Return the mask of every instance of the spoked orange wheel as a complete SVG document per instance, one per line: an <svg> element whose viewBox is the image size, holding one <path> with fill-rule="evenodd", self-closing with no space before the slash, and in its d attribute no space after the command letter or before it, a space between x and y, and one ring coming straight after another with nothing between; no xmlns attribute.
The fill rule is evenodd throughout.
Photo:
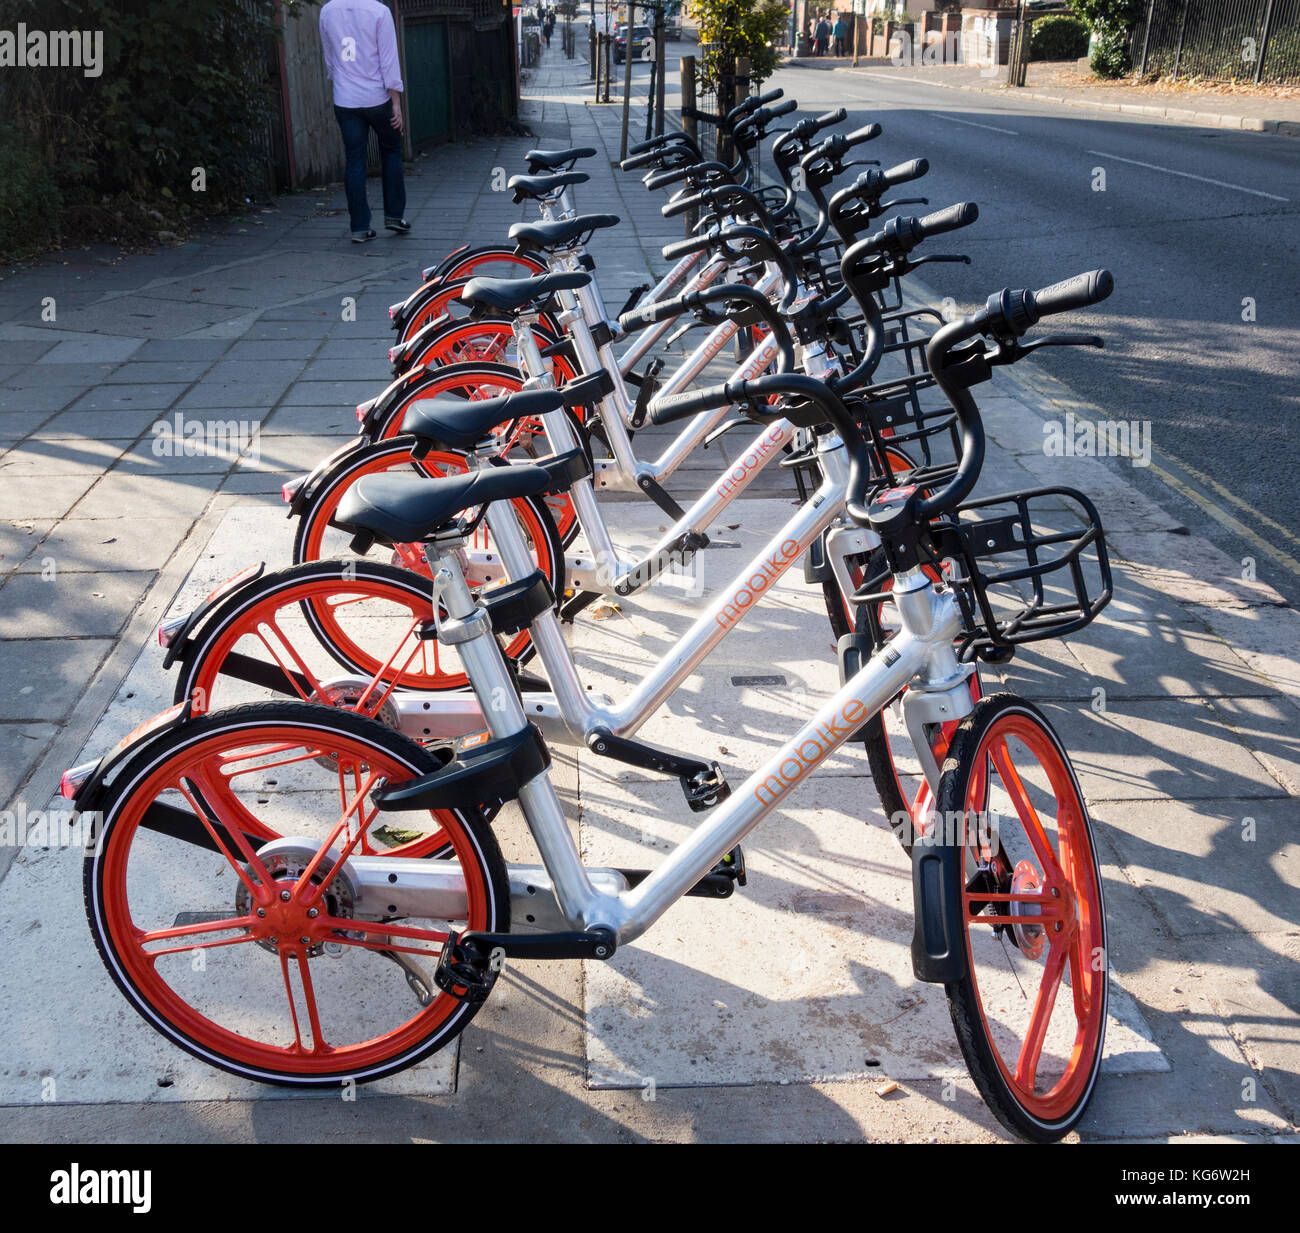
<svg viewBox="0 0 1300 1233"><path fill-rule="evenodd" d="M1086 807L1066 752L1040 710L1022 699L1006 692L984 698L960 724L951 743L936 799L937 819L949 832L943 838L963 844L963 858L951 864L959 885L968 970L965 978L946 986L952 1018L970 1071L986 1103L1008 1130L1039 1142L1059 1139L1079 1121L1093 1090L1101 1062L1107 1013L1108 963L1101 877ZM965 820L958 836L953 820Z"/></svg>
<svg viewBox="0 0 1300 1233"><path fill-rule="evenodd" d="M395 472L401 474L416 472L435 478L465 473L467 461L462 455L433 450L418 462L411 455L414 438L404 436L350 453L320 478L300 512L292 551L295 564L350 555L352 536L332 525L340 503L349 489L363 476ZM563 584L561 555L563 544L558 528L553 542L554 560L548 555L549 528L541 527L542 516L554 525L554 509L549 498L522 498L511 501L525 533L533 540L538 565L552 580L559 594ZM501 576L489 530L481 523L465 547L477 558L468 571L471 582L495 580ZM394 551L376 543L367 554L371 560L390 560L427 574L420 545L402 545ZM535 512L544 506L545 516Z"/></svg>
<svg viewBox="0 0 1300 1233"><path fill-rule="evenodd" d="M270 703L205 716L147 743L116 777L102 804L102 829L84 872L85 901L91 930L110 974L139 1013L169 1040L215 1066L255 1080L304 1087L374 1079L404 1068L454 1039L476 1008L438 989L431 976L450 930L509 930L509 896L506 870L492 833L477 813L440 811L435 827L451 850L451 890L434 906L445 917L419 917L424 904L365 893L348 863L362 852L362 838L384 819L371 798L380 780L397 784L438 768L435 754L361 716L299 704ZM402 813L404 825L429 825L429 815Z"/></svg>
<svg viewBox="0 0 1300 1233"><path fill-rule="evenodd" d="M444 688L443 681L464 675L453 653L444 661L438 641L418 636L432 618L431 582L403 569L371 562L319 561L265 575L221 605L187 640L173 701L187 703L193 715L275 697L345 707L396 725L391 694L395 689L428 691Z"/></svg>
<svg viewBox="0 0 1300 1233"><path fill-rule="evenodd" d="M492 398L522 390L525 378L511 365L480 360L427 370L404 390L402 396L385 415L374 434L377 441L396 439L402 432L406 411L414 402L440 395L454 395L471 400ZM541 421L530 417L519 422L500 448L502 457L518 456L525 459L548 455L550 451ZM566 546L577 533L576 513L570 496L562 493L548 498ZM429 474L445 474L449 454L431 454L425 461L433 460L428 466L410 460L415 468ZM555 379L561 385L573 378L573 371L561 356L554 360ZM455 469L464 470L466 465L462 458Z"/></svg>
<svg viewBox="0 0 1300 1233"><path fill-rule="evenodd" d="M328 702L315 682L327 679L317 664L326 657L377 686L370 703L377 708L391 689L442 691L463 688L469 681L458 658L433 639L419 636L434 614L424 558L399 556L398 566L363 559L314 561L266 576L235 594L202 624L186 651L185 693L177 701L193 698L193 689L201 689L200 698L226 705L221 679L232 656L255 659L274 674L273 688L281 688L286 679L299 697ZM559 595L564 566L558 536L545 505L531 497L510 502L538 568ZM503 640L506 657L519 662L532 645L526 629ZM485 558L497 559L492 538L485 533L465 549L474 564Z"/></svg>

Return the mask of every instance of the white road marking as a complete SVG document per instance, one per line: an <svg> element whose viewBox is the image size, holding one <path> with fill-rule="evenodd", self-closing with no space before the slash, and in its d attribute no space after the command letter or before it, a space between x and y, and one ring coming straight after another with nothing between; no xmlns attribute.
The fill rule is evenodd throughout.
<svg viewBox="0 0 1300 1233"><path fill-rule="evenodd" d="M951 113L929 113L934 117L959 123L974 127L1007 135L1018 136L1017 132L998 127L975 122L959 118Z"/></svg>
<svg viewBox="0 0 1300 1233"><path fill-rule="evenodd" d="M1209 178L1100 151L1088 150L1089 154L1185 178L1281 202L1289 202L1289 198L1231 183Z"/></svg>

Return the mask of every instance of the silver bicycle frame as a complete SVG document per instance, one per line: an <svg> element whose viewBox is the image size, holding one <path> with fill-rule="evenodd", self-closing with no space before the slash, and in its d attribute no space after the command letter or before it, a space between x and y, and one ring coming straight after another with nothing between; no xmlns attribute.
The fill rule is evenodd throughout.
<svg viewBox="0 0 1300 1233"><path fill-rule="evenodd" d="M906 686L939 701L954 718L968 713L973 705L966 682L970 671L958 662L951 642L961 627L960 609L951 592L937 590L922 570L916 569L895 576L893 594L901 627L894 637L769 759L635 887L620 886L609 870L587 870L548 771L520 787L519 801L543 861L560 916L575 929L610 928L621 945L638 938L813 771ZM446 609L438 632L455 640L476 694L504 699L484 715L493 738L519 733L528 721L498 649L467 587L456 559L431 546L429 552L437 599ZM465 638L475 620L481 627Z"/></svg>
<svg viewBox="0 0 1300 1233"><path fill-rule="evenodd" d="M539 615L529 630L552 687L559 712L576 737L583 739L599 728L623 737L635 733L795 562L800 560L812 542L842 514L850 469L843 445L834 437L824 438L818 457L824 480L816 493L802 505L761 551L699 616L689 630L620 704L600 705L583 687L554 609ZM487 520L508 575L519 580L534 571L535 563L509 504L498 502L488 507ZM785 420L774 427L790 428Z"/></svg>
<svg viewBox="0 0 1300 1233"><path fill-rule="evenodd" d="M682 257L669 271L645 296L643 302L650 303L712 284L726 267L726 263L719 259L712 260L687 281L687 277L705 255L703 250ZM623 374L628 373L675 324L672 319L644 327L618 358L617 368Z"/></svg>

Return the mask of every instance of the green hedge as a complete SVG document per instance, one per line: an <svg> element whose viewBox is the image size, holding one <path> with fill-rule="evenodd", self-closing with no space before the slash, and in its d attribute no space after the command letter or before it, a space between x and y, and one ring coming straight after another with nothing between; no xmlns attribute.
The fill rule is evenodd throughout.
<svg viewBox="0 0 1300 1233"><path fill-rule="evenodd" d="M1040 18L1034 21L1031 28L1030 59L1034 61L1051 61L1076 60L1087 55L1090 35L1087 25L1078 19L1067 15L1054 15Z"/></svg>
<svg viewBox="0 0 1300 1233"><path fill-rule="evenodd" d="M11 220L27 216L26 236L37 235L36 214L49 202L48 235L42 243L92 241L150 243L159 230L176 230L189 216L219 213L268 194L265 136L273 99L267 65L277 38L272 0L0 0L0 29L102 31L102 65L99 75L88 78L79 67L8 67L0 71L0 113L3 117L5 165L13 174L0 177L0 259L20 255L32 247ZM291 0L288 10L315 21L316 9ZM204 169L206 191L193 190L193 168Z"/></svg>

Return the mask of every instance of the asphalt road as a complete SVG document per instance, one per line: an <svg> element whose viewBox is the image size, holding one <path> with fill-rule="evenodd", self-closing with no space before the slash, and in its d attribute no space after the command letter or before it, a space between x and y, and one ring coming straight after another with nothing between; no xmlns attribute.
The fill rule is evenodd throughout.
<svg viewBox="0 0 1300 1233"><path fill-rule="evenodd" d="M1300 425L1300 140L1130 119L1114 113L970 93L863 72L787 68L768 82L800 101L800 115L845 105L853 127L877 119L885 133L861 153L889 165L924 155L932 170L914 189L937 207L964 199L978 202L982 217L955 242L932 244L933 251L964 251L973 264L932 266L918 273L940 297L952 296L965 311L1005 285L1038 287L1101 265L1115 274L1116 292L1106 303L1069 321L1104 335L1107 350L1059 349L1031 362L1112 419L1149 421L1154 462L1195 497L1186 497L1151 469L1131 468L1136 481L1197 534L1204 534L1236 558L1254 557L1258 575L1300 606L1300 468L1297 464L1297 429Z"/></svg>

